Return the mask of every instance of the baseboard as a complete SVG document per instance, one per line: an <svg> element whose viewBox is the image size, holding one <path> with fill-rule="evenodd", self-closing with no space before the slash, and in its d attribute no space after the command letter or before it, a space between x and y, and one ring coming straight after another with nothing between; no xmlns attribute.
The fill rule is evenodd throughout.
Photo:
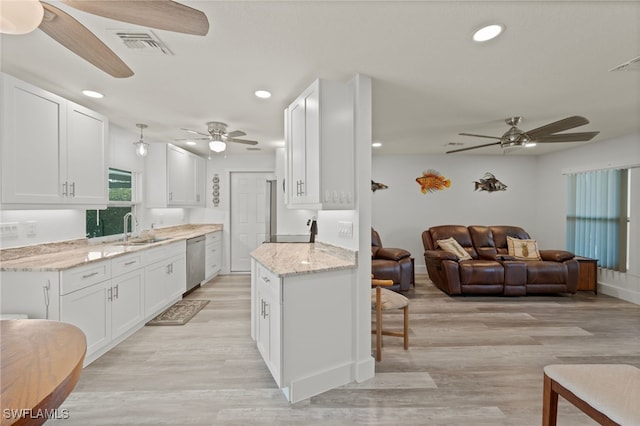
<svg viewBox="0 0 640 426"><path fill-rule="evenodd" d="M333 368L319 372L313 375L291 381L288 387L281 389L290 403L295 403L319 394L329 390L349 383L353 380L351 375L353 364L349 362Z"/></svg>

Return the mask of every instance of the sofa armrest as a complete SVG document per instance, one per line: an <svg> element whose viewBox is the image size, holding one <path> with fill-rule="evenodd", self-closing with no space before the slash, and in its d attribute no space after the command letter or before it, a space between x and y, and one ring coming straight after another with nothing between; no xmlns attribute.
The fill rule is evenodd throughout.
<svg viewBox="0 0 640 426"><path fill-rule="evenodd" d="M410 253L406 250L398 248L393 248L381 247L375 254L375 258L380 259L392 260L397 261L406 257L410 257Z"/></svg>
<svg viewBox="0 0 640 426"><path fill-rule="evenodd" d="M442 250L428 250L424 252L425 258L428 258L440 261L448 260L457 261L459 260L459 257L453 253Z"/></svg>
<svg viewBox="0 0 640 426"><path fill-rule="evenodd" d="M568 251L564 250L539 250L540 255L543 261L549 261L562 262L575 258L574 254Z"/></svg>

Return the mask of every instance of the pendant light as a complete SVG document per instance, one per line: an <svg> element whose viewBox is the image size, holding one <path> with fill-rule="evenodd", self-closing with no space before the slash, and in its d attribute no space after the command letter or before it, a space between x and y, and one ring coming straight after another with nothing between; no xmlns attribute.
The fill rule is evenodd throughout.
<svg viewBox="0 0 640 426"><path fill-rule="evenodd" d="M144 157L147 155L148 149L148 143L143 142L143 129L147 128L148 126L149 125L139 123L135 125L140 129L140 140L134 143L136 155L140 157Z"/></svg>

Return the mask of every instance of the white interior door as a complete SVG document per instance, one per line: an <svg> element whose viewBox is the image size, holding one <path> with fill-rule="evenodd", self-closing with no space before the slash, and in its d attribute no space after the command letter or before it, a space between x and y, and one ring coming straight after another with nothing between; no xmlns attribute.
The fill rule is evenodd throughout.
<svg viewBox="0 0 640 426"><path fill-rule="evenodd" d="M250 172L231 172L231 191L230 195L231 201L230 272L250 272L250 253L257 247L265 241L266 195L266 180L274 173Z"/></svg>

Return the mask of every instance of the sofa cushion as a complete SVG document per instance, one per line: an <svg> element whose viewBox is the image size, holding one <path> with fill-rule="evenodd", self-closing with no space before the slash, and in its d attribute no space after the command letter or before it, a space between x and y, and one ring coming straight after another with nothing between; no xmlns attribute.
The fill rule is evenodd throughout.
<svg viewBox="0 0 640 426"><path fill-rule="evenodd" d="M468 260L472 258L470 254L452 237L445 239L437 240L436 246L441 248L446 251L454 254L458 256L459 260Z"/></svg>
<svg viewBox="0 0 640 426"><path fill-rule="evenodd" d="M460 285L490 285L492 284L503 285L504 281L504 268L499 262L486 260L467 260L459 262L460 280Z"/></svg>
<svg viewBox="0 0 640 426"><path fill-rule="evenodd" d="M507 235L508 254L516 259L523 260L541 260L540 254L538 249L536 240L528 239L521 239L513 238Z"/></svg>

